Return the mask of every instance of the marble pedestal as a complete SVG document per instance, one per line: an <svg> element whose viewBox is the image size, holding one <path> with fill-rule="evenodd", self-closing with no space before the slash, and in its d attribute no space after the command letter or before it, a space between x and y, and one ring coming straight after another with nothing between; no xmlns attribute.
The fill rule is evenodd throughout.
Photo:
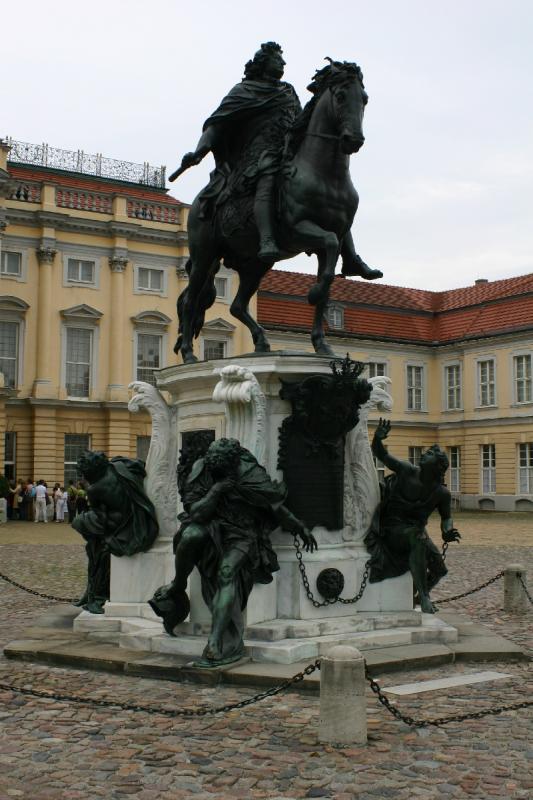
<svg viewBox="0 0 533 800"><path fill-rule="evenodd" d="M171 367L158 372L158 388L168 399L146 384L133 384L137 393L132 403L149 409L154 423L150 452L147 464L147 490L163 520L161 537L149 553L112 560L111 600L106 604L104 618L83 613L75 622L75 629L129 648L197 657L202 653L210 629L211 617L202 599L198 572L193 572L189 582L190 618L176 629L174 638L164 633L161 623L146 603L157 587L172 580L174 572L171 538L176 528L175 518L179 505L175 491L175 467L183 433L203 429L212 429L216 437L234 437L250 450L273 478L284 478L277 467L279 427L291 411L289 403L279 398L280 380L299 381L315 373L330 374L329 359L307 354L269 354ZM457 640L457 631L431 616L412 610L412 580L409 574L377 584L368 584L360 601L355 604L335 604L317 608L308 600L299 571L291 535L276 530L271 537L281 567L271 584L254 586L245 611L245 650L253 660L287 664L321 655L335 644L351 644L362 650L372 647ZM358 592L368 555L362 542L379 499L379 486L368 439L368 413L384 414L391 409L390 379L381 377L372 379L373 389L370 400L362 408L358 425L347 435L344 480L344 528L336 531L314 528L319 550L303 556L310 587L317 600L323 600L316 587L316 578L323 569L333 567L341 571L346 585L341 595L347 599Z"/></svg>

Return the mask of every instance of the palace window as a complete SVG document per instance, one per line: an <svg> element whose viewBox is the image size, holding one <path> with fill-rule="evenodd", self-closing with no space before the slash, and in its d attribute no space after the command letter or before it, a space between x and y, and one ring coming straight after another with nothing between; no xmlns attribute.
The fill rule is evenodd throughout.
<svg viewBox="0 0 533 800"><path fill-rule="evenodd" d="M533 443L524 443L519 445L519 494L533 494Z"/></svg>
<svg viewBox="0 0 533 800"><path fill-rule="evenodd" d="M203 343L204 360L211 360L222 359L226 357L227 347L227 342L223 340L209 339L205 339Z"/></svg>
<svg viewBox="0 0 533 800"><path fill-rule="evenodd" d="M0 371L4 376L5 386L9 388L16 388L17 384L19 344L19 322L0 320Z"/></svg>
<svg viewBox="0 0 533 800"><path fill-rule="evenodd" d="M77 467L77 463L78 459L85 450L90 450L91 443L89 434L65 434L64 441L64 486L67 488L71 480L75 483L82 477Z"/></svg>
<svg viewBox="0 0 533 800"><path fill-rule="evenodd" d="M422 366L408 365L406 373L407 379L407 410L422 410L424 406L424 369Z"/></svg>
<svg viewBox="0 0 533 800"><path fill-rule="evenodd" d="M481 445L481 451L482 483L481 490L483 494L494 493L496 492L496 460L495 445L493 444Z"/></svg>
<svg viewBox="0 0 533 800"><path fill-rule="evenodd" d="M532 362L531 355L519 355L514 357L514 370L515 392L515 398L517 403L529 403L533 401L532 374Z"/></svg>
<svg viewBox="0 0 533 800"><path fill-rule="evenodd" d="M95 262L91 260L85 260L72 258L68 258L67 265L67 281L70 283L77 283L93 285L95 282Z"/></svg>
<svg viewBox="0 0 533 800"><path fill-rule="evenodd" d="M151 436L142 435L136 437L136 458L146 462L148 455L151 440Z"/></svg>
<svg viewBox="0 0 533 800"><path fill-rule="evenodd" d="M7 480L16 480L16 432L12 431L6 431L4 439L5 443L4 456L4 475Z"/></svg>
<svg viewBox="0 0 533 800"><path fill-rule="evenodd" d="M448 448L448 454L450 465L449 473L450 489L451 493L459 493L461 485L461 449L457 446L452 446Z"/></svg>
<svg viewBox="0 0 533 800"><path fill-rule="evenodd" d="M137 289L143 291L147 292L162 293L164 290L164 270L160 269L155 269L143 267L139 267L137 271Z"/></svg>
<svg viewBox="0 0 533 800"><path fill-rule="evenodd" d="M226 299L228 295L228 278L224 277L215 277L214 282L216 293L216 297L220 299Z"/></svg>
<svg viewBox="0 0 533 800"><path fill-rule="evenodd" d="M93 331L85 328L66 327L66 355L65 386L69 397L88 398L90 393L91 362L92 356Z"/></svg>
<svg viewBox="0 0 533 800"><path fill-rule="evenodd" d="M455 410L460 409L462 405L461 392L461 368L459 364L449 365L445 367L446 406L446 410Z"/></svg>
<svg viewBox="0 0 533 800"><path fill-rule="evenodd" d="M478 398L479 406L492 406L496 404L495 364L494 358L486 360L478 361Z"/></svg>
<svg viewBox="0 0 533 800"><path fill-rule="evenodd" d="M326 319L328 324L331 328L335 328L342 329L344 326L344 310L342 307L335 305L329 305L326 311Z"/></svg>
<svg viewBox="0 0 533 800"><path fill-rule="evenodd" d="M386 362L369 361L367 365L367 373L369 378L381 376L385 376L387 372L387 366Z"/></svg>
<svg viewBox="0 0 533 800"><path fill-rule="evenodd" d="M419 446L409 446L408 451L408 459L410 463L414 466L419 467L423 448Z"/></svg>
<svg viewBox="0 0 533 800"><path fill-rule="evenodd" d="M22 274L22 253L3 250L1 254L0 267L0 275L3 277L10 277L19 278Z"/></svg>
<svg viewBox="0 0 533 800"><path fill-rule="evenodd" d="M136 380L142 381L155 386L156 384L155 370L159 369L162 365L162 346L163 338L162 334L144 333L139 332L137 335L137 353Z"/></svg>

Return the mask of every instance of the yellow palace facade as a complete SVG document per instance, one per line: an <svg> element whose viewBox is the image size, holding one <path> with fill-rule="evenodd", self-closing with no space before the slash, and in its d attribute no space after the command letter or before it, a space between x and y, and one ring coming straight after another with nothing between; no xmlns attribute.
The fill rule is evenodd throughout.
<svg viewBox="0 0 533 800"><path fill-rule="evenodd" d="M0 140L0 468L8 478L43 478L50 485L76 478L76 460L84 448L104 450L107 454L146 457L150 433L150 416L128 412L129 384L137 379L155 383L158 369L177 363L173 348L177 333L176 299L187 283L187 206L166 193L164 167L127 163L85 153ZM389 449L398 457L417 463L423 449L436 442L447 451L451 464L447 480L458 506L480 509L533 511L533 274L502 281L477 280L474 286L439 293L336 278L328 310L329 340L336 351L367 363L366 374L390 376L394 403ZM313 311L305 301L313 276L273 269L266 277L251 310L267 330L273 349L311 350L309 335ZM216 361L252 352L249 332L228 313L237 286L237 276L222 266L215 280L217 297L195 346L198 358Z"/></svg>

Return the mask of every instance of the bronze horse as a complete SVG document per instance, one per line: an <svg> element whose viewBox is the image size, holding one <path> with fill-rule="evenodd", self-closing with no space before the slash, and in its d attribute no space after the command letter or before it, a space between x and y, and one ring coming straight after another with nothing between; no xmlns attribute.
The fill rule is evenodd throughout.
<svg viewBox="0 0 533 800"><path fill-rule="evenodd" d="M316 254L318 259L317 281L309 291L308 302L316 307L311 338L316 354L335 356L324 335L324 315L337 261L345 238L353 245L349 232L358 206L358 195L350 177L349 166L350 155L357 152L364 143L362 125L365 106L368 99L359 67L354 63L330 61L329 65L318 71L309 87L313 96L293 125L287 144L284 165L279 176L279 212L276 231L281 252L278 260L288 259L303 252ZM258 289L262 278L275 262L265 263L258 259L259 240L256 228L250 217L228 235L224 233L219 211L214 220L204 219L198 196L191 206L188 222L190 256L187 267L190 282L178 299L179 335L174 350L181 353L184 363L196 362L191 345L203 326L206 310L215 302L214 278L220 266L220 259L239 274L239 288L229 310L250 329L256 352L268 352L270 347L264 330L250 314L247 304Z"/></svg>

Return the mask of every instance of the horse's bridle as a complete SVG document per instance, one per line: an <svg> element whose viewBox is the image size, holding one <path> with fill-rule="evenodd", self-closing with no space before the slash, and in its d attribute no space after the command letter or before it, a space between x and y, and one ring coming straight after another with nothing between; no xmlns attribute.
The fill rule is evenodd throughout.
<svg viewBox="0 0 533 800"><path fill-rule="evenodd" d="M323 133L310 132L306 132L304 136L310 136L320 138L333 140L337 141L341 138L340 135L329 134Z"/></svg>

